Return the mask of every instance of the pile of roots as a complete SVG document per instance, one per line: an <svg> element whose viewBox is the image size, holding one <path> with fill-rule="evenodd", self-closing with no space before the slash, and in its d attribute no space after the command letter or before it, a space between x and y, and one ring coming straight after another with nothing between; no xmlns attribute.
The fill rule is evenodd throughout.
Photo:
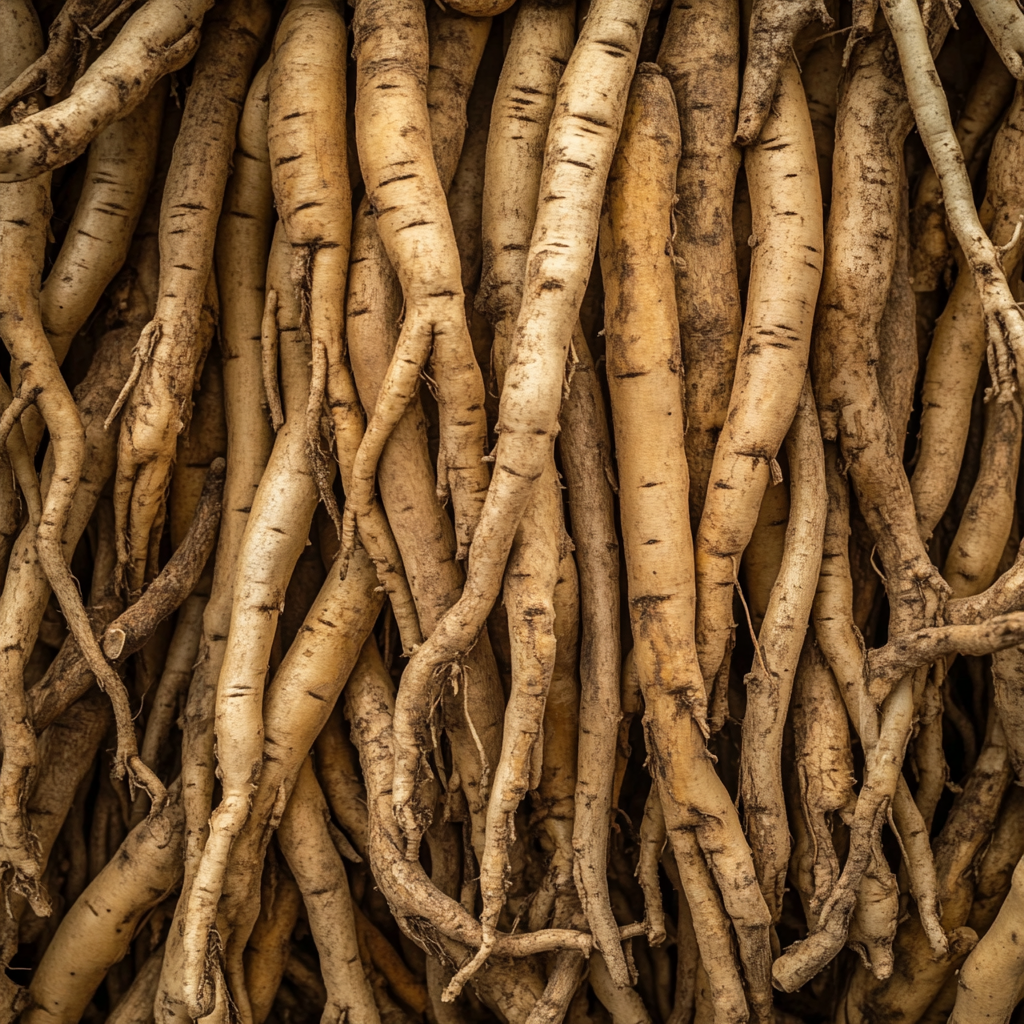
<svg viewBox="0 0 1024 1024"><path fill-rule="evenodd" d="M265 1024L470 1024L1007 1023L1024 991L1024 485L1020 479L1024 350L1024 15L1007 0L773 0L388 0L2 0L0 15L0 569L0 1024Z"/></svg>

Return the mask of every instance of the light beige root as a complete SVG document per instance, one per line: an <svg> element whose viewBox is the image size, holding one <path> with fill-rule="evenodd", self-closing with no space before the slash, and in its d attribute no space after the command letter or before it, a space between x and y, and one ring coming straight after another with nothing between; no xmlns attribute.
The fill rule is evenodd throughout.
<svg viewBox="0 0 1024 1024"><path fill-rule="evenodd" d="M971 953L960 972L956 1002L949 1020L955 1024L961 1024L981 1020L1003 1023L1007 1021L1024 993L1024 957L1017 930L1023 909L1020 903L1024 897L1024 868L1019 864L1014 873L1011 889L991 928Z"/></svg>
<svg viewBox="0 0 1024 1024"><path fill-rule="evenodd" d="M358 5L354 24L357 64L356 125L361 167L380 236L401 282L405 303L405 317L392 361L356 457L346 506L343 552L350 550L358 518L370 507L376 467L385 443L413 397L428 356L439 402L440 436L437 485L439 493L452 498L459 558L465 558L482 508L490 476L486 461L487 431L483 383L466 322L459 256L442 183L432 156L426 95L422 87L428 64L428 40L425 10L403 7L401 0L364 0ZM419 124L420 130L397 135L392 122L396 107L404 110L405 124ZM380 146L380 137L394 138L389 148ZM415 163L418 172L405 170Z"/></svg>
<svg viewBox="0 0 1024 1024"><path fill-rule="evenodd" d="M587 963L581 955L575 952L567 952L558 955L553 962L543 994L534 1004L524 1024L558 1024L565 1019L571 1003L580 986L581 980L587 969ZM595 954L592 965L600 954Z"/></svg>
<svg viewBox="0 0 1024 1024"><path fill-rule="evenodd" d="M0 92L0 112L5 111L21 98L40 89L48 97L58 96L65 88L74 68L75 49L84 50L88 45L82 38L91 35L98 41L126 5L117 0L67 0L52 19L47 30L47 50ZM78 55L80 73L83 55L80 51Z"/></svg>
<svg viewBox="0 0 1024 1024"><path fill-rule="evenodd" d="M171 892L181 879L184 824L179 789L175 785L164 808L133 829L113 858L66 913L33 976L26 1018L36 1024L73 1024L79 1020L109 968L125 955L139 921Z"/></svg>
<svg viewBox="0 0 1024 1024"><path fill-rule="evenodd" d="M794 738L794 765L799 803L793 815L796 834L793 852L793 860L798 890L803 901L808 924L813 927L817 919L817 913L839 876L840 864L833 840L833 825L838 815L853 799L853 758L846 712L835 678L813 633L809 630L795 678L791 709Z"/></svg>
<svg viewBox="0 0 1024 1024"><path fill-rule="evenodd" d="M919 919L913 917L900 928L892 951L900 968L887 979L879 979L860 969L855 972L844 1000L846 1020L860 1024L876 1014L901 1013L907 1019L918 1020L978 939L966 925L972 900L975 861L993 831L1000 806L1010 778L1005 739L993 716L986 742L935 844L935 904L941 907L941 924L948 936L947 949L936 952Z"/></svg>
<svg viewBox="0 0 1024 1024"><path fill-rule="evenodd" d="M549 858L545 878L531 907L530 918L531 931L548 925L565 926L578 917L579 904L573 880L574 797L577 784L580 686L577 662L580 619L580 596L578 576L571 545L563 528L558 574L553 593L555 657L542 724L542 748L538 766L536 747L531 782L534 786L534 820L543 832L542 846Z"/></svg>
<svg viewBox="0 0 1024 1024"><path fill-rule="evenodd" d="M328 359L340 360L343 346L343 299L348 263L348 244L351 233L351 204L345 136L325 127L340 118L345 106L345 24L337 5L328 1L296 0L288 5L275 33L269 88L268 141L275 200L293 255L292 279L300 298L303 330L309 333L313 359L311 387L305 417L308 456L322 501L340 531L340 514L330 486L321 439L321 424Z"/></svg>
<svg viewBox="0 0 1024 1024"><path fill-rule="evenodd" d="M672 242L676 260L676 297L685 366L686 451L690 477L690 523L699 523L717 440L725 423L742 326L734 240L730 229L736 177L742 155L733 141L739 95L740 5L732 1L704 0L698 3L672 5L657 58L676 94L682 136L687 140L679 164L676 189L680 209ZM700 38L701 47L693 47L693 40Z"/></svg>
<svg viewBox="0 0 1024 1024"><path fill-rule="evenodd" d="M985 410L985 431L977 476L945 562L944 576L950 585L953 598L973 596L981 593L994 582L1013 525L1015 498L1021 447L1022 412L1019 397L1013 396L1006 401L988 404Z"/></svg>
<svg viewBox="0 0 1024 1024"><path fill-rule="evenodd" d="M425 756L430 738L422 714L437 669L461 660L476 642L499 591L514 532L548 460L555 433L571 331L579 313L596 239L599 207L648 6L646 0L602 0L592 9L565 73L550 128L540 193L543 200L538 210L522 304L514 340L515 362L510 366L502 399L494 475L474 538L463 595L411 659L405 671L395 721L396 744L394 805L413 860L433 807L425 798L431 770Z"/></svg>
<svg viewBox="0 0 1024 1024"><path fill-rule="evenodd" d="M83 472L71 506L64 535L66 557L70 557L96 507L99 496L113 472L116 459L116 438L103 428L104 417L131 367L131 348L142 324L148 319L150 308L145 297L147 281L155 286L155 244L147 255L140 246L135 253L137 273L131 287L118 293L122 307L112 328L101 335L87 375L74 393L84 432ZM16 540L8 576L0 598L8 671L23 673L25 654L31 650L51 593L36 552L37 514L33 514ZM52 671L28 692L28 707L37 730L52 721L68 703L57 687L48 685ZM97 553L95 571L101 580L112 575L113 568ZM102 619L103 626L121 610L116 600ZM43 476L47 480L52 463L47 455ZM95 593L90 602L94 603L101 598ZM55 673L58 659L50 666ZM92 684L87 675L86 688Z"/></svg>
<svg viewBox="0 0 1024 1024"><path fill-rule="evenodd" d="M381 500L402 556L422 631L429 634L438 620L458 598L463 582L462 566L455 557L458 543L450 516L440 502L422 405L417 397L394 428L381 456L378 477ZM401 318L402 292L375 225L373 214L365 198L355 217L346 315L350 358L364 408L375 408L397 337L396 324ZM485 811L489 780L499 756L504 698L487 636L482 636L467 658L457 696L453 687L441 686L441 704L454 761L469 810L475 855L482 855ZM455 172L461 138L453 129L460 123L459 106L482 52L484 24L471 18L447 16L427 22L433 26L431 65L427 78L428 107L447 127L431 137L435 163L442 186L447 186ZM433 696L425 706L435 705Z"/></svg>
<svg viewBox="0 0 1024 1024"><path fill-rule="evenodd" d="M128 21L113 43L97 58L77 82L68 97L53 106L0 129L0 182L22 181L49 172L69 162L82 153L91 140L116 119L128 114L142 101L158 79L181 68L192 59L199 44L200 26L212 0L149 0Z"/></svg>
<svg viewBox="0 0 1024 1024"><path fill-rule="evenodd" d="M999 819L991 840L977 869L972 905L967 923L979 936L983 936L991 926L1009 890L1015 866L1024 854L1024 789L1012 786L1000 811Z"/></svg>
<svg viewBox="0 0 1024 1024"><path fill-rule="evenodd" d="M579 663L581 681L577 777L573 835L573 872L579 897L596 944L615 968L618 929L609 901L607 863L618 726L620 715L619 679L621 658L619 541L614 519L614 472L606 406L594 361L581 328L577 328L572 339L578 362L560 416L560 448L572 517L572 527L580 584L581 645Z"/></svg>
<svg viewBox="0 0 1024 1024"><path fill-rule="evenodd" d="M832 20L823 0L754 0L750 21L747 58L739 107L736 143L746 147L757 140L768 117L785 67L795 55L794 42L803 29L816 19L827 28L831 27Z"/></svg>
<svg viewBox="0 0 1024 1024"><path fill-rule="evenodd" d="M832 159L835 142L835 121L840 83L843 69L841 41L835 37L826 37L813 47L808 55L802 61L802 79L807 97L818 158L819 178L826 217L831 203L832 179Z"/></svg>
<svg viewBox="0 0 1024 1024"><path fill-rule="evenodd" d="M760 631L770 599L772 588L777 580L785 549L785 543L790 513L789 481L784 479L777 484L770 484L765 491L751 538L742 560L742 581L745 588L745 600L755 636Z"/></svg>
<svg viewBox="0 0 1024 1024"><path fill-rule="evenodd" d="M675 940L677 956L675 976L675 987L671 1009L666 1018L666 1024L688 1024L692 1021L695 1008L696 984L700 958L693 920L688 903L683 893L681 881L674 856L667 850L662 863L671 882L679 897L679 909L675 924Z"/></svg>
<svg viewBox="0 0 1024 1024"><path fill-rule="evenodd" d="M891 609L890 636L933 624L945 597L945 588L918 538L908 486L881 395L877 372L878 330L886 300L866 289L861 266L867 267L888 292L896 256L896 237L864 262L852 250L867 245L866 237L850 228L866 217L887 215L890 223L897 223L902 142L909 126L908 107L899 89L886 87L900 72L882 34L854 51L853 71L838 112L834 180L821 299L816 324L816 389L825 440L837 437L863 513L876 543L886 573ZM891 672L879 724L875 705L863 691L862 649L858 635L830 633L824 615L815 611L815 625L866 749L873 749L851 823L850 848L842 874L823 905L818 923L807 939L788 948L772 967L775 984L788 992L800 986L833 957L845 941L861 881L873 857L887 807L895 792L915 710L912 666ZM842 623L852 608L852 590L846 577L839 586L836 621ZM875 170L869 175L864 171L863 153L875 153ZM829 483L830 497L845 490L837 472ZM931 16L945 24L945 11L935 8ZM847 521L849 514L829 508Z"/></svg>
<svg viewBox="0 0 1024 1024"><path fill-rule="evenodd" d="M816 920L810 921L811 931L806 943L818 958L805 968L800 978L809 978L845 944L853 915L859 911L860 950L882 972L891 968L892 914L887 892L892 892L878 840L881 821L867 828L856 820L856 813L865 815L875 778L872 769L881 740L876 709L864 687L863 642L852 620L852 591L848 555L849 512L848 493L836 465L835 447L827 444L825 459L829 501L821 572L813 612L816 635L838 681L850 717L867 751L873 751L854 815L844 815L853 827L847 861L840 875L834 853L825 856L824 871L817 871L811 906ZM838 762L839 778L830 781L840 799L852 784L850 756ZM775 963L776 985L792 985L780 966L788 970L793 949L802 950L799 943ZM905 713L910 696L905 691L900 709ZM863 876L870 871L871 879L861 890ZM820 837L831 844L828 834Z"/></svg>
<svg viewBox="0 0 1024 1024"><path fill-rule="evenodd" d="M641 997L633 988L616 986L604 962L603 956L599 953L593 955L590 967L590 982L595 994L609 1014L614 1024L650 1024L651 1017Z"/></svg>
<svg viewBox="0 0 1024 1024"><path fill-rule="evenodd" d="M158 84L133 112L109 125L89 146L86 171L86 181L67 232L66 239L44 282L39 299L43 324L58 362L62 362L74 337L94 309L102 293L123 264L144 205L154 173L167 90Z"/></svg>
<svg viewBox="0 0 1024 1024"><path fill-rule="evenodd" d="M951 245L939 180L930 164L922 173L917 184L910 218L911 232L910 267L915 299L919 351L923 353L928 345L945 297L945 279L952 261ZM984 151L984 141L1003 113L1013 93L1014 82L996 52L989 49L956 124L956 134L966 163L974 176L978 168L980 154Z"/></svg>
<svg viewBox="0 0 1024 1024"><path fill-rule="evenodd" d="M263 312L267 256L271 240L272 197L266 135L268 67L254 77L240 120L234 172L227 187L215 251L215 259L221 306L219 341L222 354L227 447L223 505L210 598L203 615L203 635L184 717L182 778L186 821L186 891L205 838L213 787L213 718L214 696L227 641L236 564L251 506L272 448L272 435L260 408L251 398L260 380L259 346L254 341Z"/></svg>
<svg viewBox="0 0 1024 1024"><path fill-rule="evenodd" d="M42 733L39 744L40 768L35 780L35 789L25 805L31 833L38 843L40 868L45 872L55 843L77 797L79 787L90 779L93 763L110 726L109 704L101 694L95 692L72 706ZM23 923L31 923L32 918L28 916L29 902L25 895L16 892L8 895L6 911L0 925L0 962L7 964L16 952ZM28 996L24 990L18 988L12 998L20 1002ZM10 1005L6 994L4 1006Z"/></svg>
<svg viewBox="0 0 1024 1024"><path fill-rule="evenodd" d="M537 210L545 143L563 69L572 51L574 39L574 13L568 5L548 5L532 2L525 4L516 19L496 91L488 140L481 225L483 252L477 305L497 334L513 332L519 308L529 246Z"/></svg>
<svg viewBox="0 0 1024 1024"><path fill-rule="evenodd" d="M353 742L359 750L367 791L370 831L370 860L374 878L385 895L402 930L421 946L443 951L445 967L454 972L460 963L468 963L483 939L481 925L458 903L431 883L421 865L404 857L404 839L392 812L390 788L393 771L394 745L392 724L394 711L394 685L381 660L374 641L367 642L344 692L346 714L351 724ZM552 949L575 949L587 955L593 947L591 937L569 929L546 929L540 932L518 934L498 933L493 960L483 964L470 981L477 994L492 1009L497 1001L505 1015L523 1022L545 987L532 960L517 959ZM504 955L517 958L511 965Z"/></svg>
<svg viewBox="0 0 1024 1024"><path fill-rule="evenodd" d="M221 301L220 347L223 361L224 407L227 432L227 465L224 489L224 504L209 600L204 611L202 637L182 720L182 781L186 825L185 864L182 892L168 937L155 1013L160 1024L186 1013L182 981L182 919L207 835L215 784L214 720L217 684L227 644L234 588L234 573L251 508L272 447L272 432L260 405L252 400L260 385L259 329L264 310L267 255L271 240L272 191L266 137L269 67L265 65L255 76L240 118L233 174L227 186L214 254Z"/></svg>
<svg viewBox="0 0 1024 1024"><path fill-rule="evenodd" d="M302 893L310 928L320 956L320 966L327 992L328 1002L321 1021L351 1022L355 1024L378 1024L380 1017L360 959L350 893L343 863L332 841L328 826L329 812L310 761L307 757L300 772L279 829L281 847Z"/></svg>
<svg viewBox="0 0 1024 1024"><path fill-rule="evenodd" d="M680 354L676 313L664 298L673 273L668 239L679 138L671 88L655 66L644 64L635 81L609 185L609 194L601 237L602 275L605 287L608 372L618 462L623 533L635 661L644 698L648 754L677 861L688 865L705 853L736 933L755 1017L770 1015L769 911L759 890L737 812L716 772L704 740L705 689L694 656L694 570L688 515L688 481L684 452ZM746 1013L745 999L734 988L726 1013L739 1019ZM729 936L711 931L705 941L728 945ZM652 448L650 438L654 424L662 443Z"/></svg>
<svg viewBox="0 0 1024 1024"><path fill-rule="evenodd" d="M368 841L365 791L359 771L358 754L352 745L343 722L340 706L336 706L316 739L315 748L317 776L332 811L360 856L366 858Z"/></svg>
<svg viewBox="0 0 1024 1024"><path fill-rule="evenodd" d="M130 986L107 1018L108 1024L144 1024L152 1020L153 1004L158 987L164 952L162 944L149 955L135 976Z"/></svg>
<svg viewBox="0 0 1024 1024"><path fill-rule="evenodd" d="M185 430L190 419L192 395L206 352L200 327L204 295L213 265L215 236L230 167L236 129L256 52L269 24L269 8L263 3L249 4L238 0L219 9L207 22L164 189L160 220L160 285L155 316L140 335L133 372L110 416L125 406L121 427L115 495L119 548L119 565L127 592L138 593L145 579L153 528L161 516L179 434Z"/></svg>
<svg viewBox="0 0 1024 1024"><path fill-rule="evenodd" d="M985 410L985 432L977 477L946 560L944 575L955 599L976 596L993 583L1013 526L1017 481L1021 447L1021 410L1019 397L1015 394L999 402L990 402ZM1021 656L1019 648L1010 648L993 654L992 669L994 702L1006 731L1011 761L1019 775L1024 768L1024 748L1019 727L1024 718L1020 685ZM942 698L939 692L937 699L938 708L931 725L936 745L941 746ZM940 686L949 662L936 665L937 681L932 686ZM933 810L941 792L928 793L927 810Z"/></svg>
<svg viewBox="0 0 1024 1024"><path fill-rule="evenodd" d="M745 809L745 826L761 888L774 921L780 918L790 847L782 777L783 727L788 714L794 679L820 571L827 504L824 457L809 376L806 380L794 421L787 438L788 463L791 475L791 509L783 559L758 636L754 665L746 678L747 702L743 725L740 770L740 798Z"/></svg>
<svg viewBox="0 0 1024 1024"><path fill-rule="evenodd" d="M0 768L0 836L5 877L10 870L14 889L27 895L39 916L49 912L48 901L39 886L39 852L28 826L25 806L37 767L36 737L27 713L24 683L24 668L37 636L43 608L36 617L27 606L20 615L10 577L12 570L20 577L17 544L0 599L0 624L5 645L0 657L0 735L5 750ZM29 317L35 304L38 325L38 290L41 278L45 224L49 211L49 180L0 187L0 198L6 211L0 233L0 262L5 278L0 298L0 335L12 352L12 325ZM33 6L25 2L10 5L3 13L0 64L4 85L42 53L42 35ZM37 555L38 531L42 526L40 508L35 524L30 523L22 535L35 564L36 588L45 607L49 587ZM4 411L5 437L16 422L16 410L25 410L34 386L29 381L23 396L21 387ZM73 478L71 494L81 469L72 455ZM39 324L34 348L47 346ZM29 355L13 349L15 364ZM51 520L54 512L52 496L45 506ZM68 513L58 505L57 512L62 520ZM55 498L60 489L51 487Z"/></svg>
<svg viewBox="0 0 1024 1024"><path fill-rule="evenodd" d="M60 250L43 283L39 298L42 324L58 364L62 363L73 339L93 311L102 294L126 258L153 177L167 90L159 83L135 110L106 128L90 145L83 188ZM44 425L35 409L26 410L22 421L30 451L36 451ZM13 381L21 380L16 366Z"/></svg>
<svg viewBox="0 0 1024 1024"><path fill-rule="evenodd" d="M13 422L13 416L9 420L11 428L4 445L0 445L0 574L6 577L10 554L22 525L23 511L29 522L38 526L42 503L34 464L29 455L20 423ZM13 397L7 382L0 378L0 417L8 413ZM6 428L0 424L0 437Z"/></svg>
<svg viewBox="0 0 1024 1024"><path fill-rule="evenodd" d="M501 14L511 6L510 0L459 0L451 4L452 8L461 13L478 17L492 17Z"/></svg>
<svg viewBox="0 0 1024 1024"><path fill-rule="evenodd" d="M294 259L292 275L302 303L303 326L311 336L313 371L306 417L307 451L321 497L340 532L341 518L330 486L321 438L321 419L325 398L331 411L337 457L346 494L351 490L353 465L363 433L362 412L344 351L344 296L348 265L352 215L345 138L333 136L320 121L336 119L345 107L345 24L333 3L294 3L285 13L275 35L274 70L270 80L269 145L276 200L286 227ZM392 601L405 648L410 650L420 642L419 624L395 542L379 504L371 499L359 534ZM324 139L334 138L334 146L323 145ZM271 412L277 419L271 390Z"/></svg>
<svg viewBox="0 0 1024 1024"><path fill-rule="evenodd" d="M461 148L462 156L470 156L472 131L479 133L480 111L471 109L493 85L500 67L487 65L485 50L489 21L441 10L437 6L428 10L429 62L427 97L434 160L442 187L449 190L449 206L459 251L462 280L467 272L465 238L460 235L453 201ZM504 697L488 637L481 637L461 672L453 669L441 691L441 716L451 747L452 768L468 807L472 852L478 863L483 855L486 808L496 764L500 756ZM438 459L433 458L426 434L420 433L415 447L424 466L434 461L435 467L415 485L422 498L410 499L441 520L440 543L416 545L421 577L427 582L424 566L432 551L446 563L454 551L456 563L428 570L434 577L432 586L422 587L420 600L425 608L427 633L461 593L464 562L459 561L459 530L451 531L452 518L443 508L449 501L449 489L442 478L443 445L438 444ZM483 327L478 316L469 314L470 292L466 293L467 324L478 333ZM475 354L482 339L475 333L471 333ZM401 458L408 458L416 450L406 446ZM467 888L473 884L467 880L476 871L466 866ZM440 397L430 380L434 400ZM429 498L426 492L429 483L434 493Z"/></svg>
<svg viewBox="0 0 1024 1024"><path fill-rule="evenodd" d="M969 428L971 404L984 357L986 344L983 308L962 250L959 255L962 269L954 285L944 312L937 323L928 356L922 388L921 434L916 464L911 482L919 529L926 539L930 537L949 504L961 467ZM1022 132L1024 128L1024 91L1018 86L1006 120L994 138L988 165L985 194L978 216L997 247L1010 243L1024 207L1024 194L1016 170L1022 157ZM1019 252L1010 252L1004 266L1011 271L1019 261Z"/></svg>
<svg viewBox="0 0 1024 1024"><path fill-rule="evenodd" d="M746 1022L750 1017L739 960L736 954L729 917L723 905L722 897L696 839L692 833L680 832L671 836L674 861L680 881L681 892L694 929L697 958L695 986L702 984L709 992L717 1008L715 1019L720 1015L724 1022Z"/></svg>
<svg viewBox="0 0 1024 1024"><path fill-rule="evenodd" d="M490 364L498 393L503 389L509 362L515 358L513 339L540 186L543 151L561 73L573 45L572 7L564 5L548 7L530 3L518 18L497 86L488 141L481 223L483 254L478 305L495 332ZM553 456L545 467L516 534L504 584L510 643L512 686L504 718L505 729L488 812L481 872L485 945L491 939L508 885L508 852L514 837L514 814L528 788L536 789L554 769L545 750L552 738L544 726L547 693L563 643L556 636L554 596L564 533L561 521L561 498ZM559 883L550 874L530 908L530 921L540 927L552 912ZM553 836L555 847L550 871L572 867L564 846ZM569 763L558 757L559 769L574 774L575 750ZM468 974L461 971L456 982L463 983Z"/></svg>
<svg viewBox="0 0 1024 1024"><path fill-rule="evenodd" d="M745 155L754 216L753 233L755 240L743 335L726 424L718 440L707 495L695 541L697 585L697 643L701 672L709 687L726 671L732 638L732 600L740 559L754 528L761 499L769 481L778 477L777 455L795 414L808 358L814 307L821 276L823 242L820 193L813 137L806 101L794 62L785 67L774 111L756 144ZM776 287L781 275L788 283L786 289Z"/></svg>
<svg viewBox="0 0 1024 1024"><path fill-rule="evenodd" d="M887 951L895 926L895 909L886 916L883 880L888 876L870 867L872 859L882 865L877 846L877 832L864 834L862 812L877 798L878 788L885 776L885 763L879 755L891 741L885 734L894 724L901 729L897 715L885 720L892 707L884 703L881 729L874 713L879 697L895 698L899 690L888 687L872 693L865 689L860 639L852 623L850 578L845 552L847 515L843 488L830 448L828 458L830 505L825 554L828 571L822 573L814 614L819 638L840 680L851 717L862 738L866 752L867 776L853 816L850 853L841 879L826 896L821 913L831 940L823 932L820 919L807 944L821 952L821 965L839 946L824 947L823 941L837 943L843 939L842 914L860 915L859 934L851 925L850 938L859 942L879 980L873 980L867 970L858 970L856 977L865 979L869 990L887 991L885 978L893 959ZM937 962L940 972L964 953L956 928L961 924L949 904L949 878L959 878L959 869L943 868L941 858L933 865L924 821L902 778L897 777L886 784L892 786L892 820L903 849L919 916L911 932L920 962ZM867 673L871 679L871 664L879 662L886 648L869 654ZM907 954L897 936L896 959L905 965ZM977 795L957 803L965 810L980 804ZM898 705L899 714L909 714L907 690ZM866 889L853 872L859 869L869 876ZM1006 749L993 749L994 771ZM921 634L944 635L948 628L921 630ZM775 970L792 962L792 946ZM860 886L856 899L850 895L850 883ZM888 676L893 680L903 671L894 666ZM906 973L903 968L891 981L894 986ZM929 651L920 659L928 664L934 652ZM854 1006L862 997L849 997L848 1006ZM944 928L953 932L948 948ZM863 942L871 933L877 938L870 945ZM938 922L940 903L944 909L942 923ZM869 899L872 889L878 890L876 900ZM976 833L983 838L986 829L981 826ZM780 975L780 983L788 984L786 974ZM864 929L870 919L876 923ZM979 775L977 785L984 786Z"/></svg>
<svg viewBox="0 0 1024 1024"><path fill-rule="evenodd" d="M544 753L543 725L548 692L555 666L556 648L554 594L558 573L563 530L559 492L552 459L537 484L517 531L505 578L504 603L508 614L512 661L512 686L505 712L501 757L497 765L487 811L485 841L480 867L483 942L476 958L453 979L447 994L451 999L490 953L511 875L507 854L515 836L515 814L528 789L538 788Z"/></svg>
<svg viewBox="0 0 1024 1024"><path fill-rule="evenodd" d="M292 933L298 921L302 907L302 896L294 879L281 870L276 859L268 859L261 886L260 915L249 939L244 956L246 985L253 1024L263 1024L269 1015L284 975L291 948Z"/></svg>
<svg viewBox="0 0 1024 1024"><path fill-rule="evenodd" d="M476 958L456 976L448 990L453 995L484 960L491 946L510 877L508 852L514 838L515 813L528 788L541 787L546 756L545 707L560 644L556 636L554 596L564 540L559 490L553 457L542 473L516 533L504 583L504 602L508 617L512 674L512 686L505 714L502 754L495 771L494 786L489 804L480 879L484 943ZM539 149L554 105L555 83L560 66L554 58L560 45L567 54L565 8L541 12L530 8L515 41L517 54L530 56L529 69L540 63L543 77L530 76L530 93L524 94L519 72L508 71L499 81L495 103L499 115L489 147L495 170L486 178L483 228L487 252L484 273L488 276L484 307L495 329L492 363L499 392L503 389L509 362L516 357L512 344L514 324L519 311L519 284L525 276L525 260L540 181ZM553 896L545 885L531 909L531 922L540 923L548 914ZM515 185L507 189L504 174L523 161L534 172L514 177ZM546 28L547 63L534 52L537 31ZM508 207L507 219L494 205ZM572 767L558 759L563 771Z"/></svg>
<svg viewBox="0 0 1024 1024"><path fill-rule="evenodd" d="M645 804L640 830L640 850L636 872L636 876L644 896L645 918L650 944L655 945L664 942L666 936L665 915L658 871L660 861L668 840L664 817L656 787L653 783Z"/></svg>
<svg viewBox="0 0 1024 1024"><path fill-rule="evenodd" d="M223 798L210 819L209 833L199 861L184 920L184 993L193 1016L198 1017L207 997L204 982L208 937L214 922L231 844L248 816L249 802L259 776L263 745L263 691L275 630L289 577L305 545L318 497L306 457L304 417L309 391L309 348L301 333L299 304L288 279L291 260L282 225L278 227L267 273L268 289L279 293L279 325L282 338L282 388L287 416L255 495L236 563L230 625L217 689L215 731Z"/></svg>
<svg viewBox="0 0 1024 1024"><path fill-rule="evenodd" d="M971 0L971 5L981 24L1006 67L1015 78L1024 80L1024 17L1016 5L1002 0Z"/></svg>
<svg viewBox="0 0 1024 1024"><path fill-rule="evenodd" d="M99 649L76 583L68 567L64 539L86 456L85 433L78 409L59 370L41 324L38 299L50 208L48 175L42 175L30 181L2 186L6 215L0 228L0 335L22 372L19 394L31 395L51 435L50 466L38 528L32 531L37 560L90 667L113 704L118 727L118 754L113 768L120 777L128 770L132 779L147 788L158 804L163 798L163 786L140 760L125 686ZM5 751L0 778L4 798L0 805L0 836L18 885L36 893L38 876L36 850L25 825L24 806L35 764L35 738L27 717L23 685L23 668L40 621L27 606L14 611L8 603L32 602L31 593L11 593L5 588L4 629L28 633L29 645L4 649L3 733ZM19 31L5 41L15 68L41 46L37 25L24 18ZM36 596L45 602L45 590L37 587Z"/></svg>
<svg viewBox="0 0 1024 1024"><path fill-rule="evenodd" d="M909 101L923 141L942 187L945 207L950 224L969 265L980 298L985 324L993 391L997 396L1003 388L1013 389L1010 359L1024 360L1024 318L1010 293L1002 265L1002 255L981 226L974 204L972 187L954 131L945 95L939 84L929 44L928 34L917 5L910 0L880 0L898 49Z"/></svg>
<svg viewBox="0 0 1024 1024"><path fill-rule="evenodd" d="M305 757L324 724L381 609L383 599L367 556L359 551L344 579L333 573L327 578L267 689L263 709L264 737L262 763L246 820L229 853L218 925L225 952L228 982L235 1002L244 1015L246 1008L243 955L246 942L255 923L259 905L259 885L266 849Z"/></svg>

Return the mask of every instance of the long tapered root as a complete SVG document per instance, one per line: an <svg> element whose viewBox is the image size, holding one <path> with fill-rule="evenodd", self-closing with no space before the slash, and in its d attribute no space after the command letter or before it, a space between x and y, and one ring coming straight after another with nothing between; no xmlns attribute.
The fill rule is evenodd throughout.
<svg viewBox="0 0 1024 1024"><path fill-rule="evenodd" d="M0 730L0 1023L221 1024L562 1024L941 1024L1015 1020L1024 987L1024 553L1021 500L1024 220L1024 19L1010 0L854 0L309 0L5 0L0 3Z"/></svg>

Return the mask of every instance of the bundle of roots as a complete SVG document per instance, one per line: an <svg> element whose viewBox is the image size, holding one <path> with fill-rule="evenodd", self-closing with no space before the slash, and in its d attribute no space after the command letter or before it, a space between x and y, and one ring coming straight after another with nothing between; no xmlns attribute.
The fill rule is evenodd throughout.
<svg viewBox="0 0 1024 1024"><path fill-rule="evenodd" d="M1 0L0 15L0 932L0 1024L413 1024L919 1024L1006 1024L1024 995L1024 480L1020 480L1024 351L1024 14L1009 0L696 0L64 0Z"/></svg>

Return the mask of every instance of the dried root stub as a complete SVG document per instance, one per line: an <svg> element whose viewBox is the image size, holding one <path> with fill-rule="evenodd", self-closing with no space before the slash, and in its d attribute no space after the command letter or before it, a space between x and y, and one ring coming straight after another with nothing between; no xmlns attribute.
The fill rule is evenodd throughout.
<svg viewBox="0 0 1024 1024"><path fill-rule="evenodd" d="M754 0L71 0L5 0L0 18L0 1024L184 1024L712 1024L1012 1024L1024 993L1024 573L1022 473L1024 18L1012 0Z"/></svg>

